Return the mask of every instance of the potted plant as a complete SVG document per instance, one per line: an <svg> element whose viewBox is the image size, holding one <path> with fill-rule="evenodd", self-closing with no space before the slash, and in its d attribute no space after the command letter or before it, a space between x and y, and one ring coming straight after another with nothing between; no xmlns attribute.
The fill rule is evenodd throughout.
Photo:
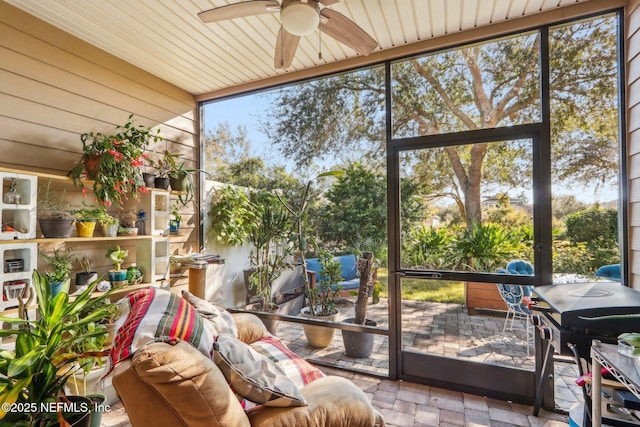
<svg viewBox="0 0 640 427"><path fill-rule="evenodd" d="M100 215L101 209L94 207L83 206L82 208L72 211L75 217L75 221L77 233L78 237L93 237L94 232L97 219Z"/></svg>
<svg viewBox="0 0 640 427"><path fill-rule="evenodd" d="M82 271L77 272L75 282L76 287L85 286L97 280L98 278L98 273L91 270L90 261L86 255L84 255L80 258L77 258L76 260L82 268Z"/></svg>
<svg viewBox="0 0 640 427"><path fill-rule="evenodd" d="M358 259L358 272L360 280L358 293L355 305L355 317L343 320L343 322L369 326L377 326L376 322L367 318L367 310L369 302L369 297L373 297L373 302L377 303L379 298L380 284L377 280L377 269L374 264L373 252L365 252ZM375 335L370 333L343 330L342 334L345 352L348 357L359 358L368 358L372 353Z"/></svg>
<svg viewBox="0 0 640 427"><path fill-rule="evenodd" d="M137 216L134 212L131 211L124 213L120 216L118 234L123 235L134 236L138 234L138 227L136 226Z"/></svg>
<svg viewBox="0 0 640 427"><path fill-rule="evenodd" d="M326 321L335 321L339 314L339 310L336 305L336 301L343 287L336 285L341 279L341 266L339 261L335 260L332 254L326 250L321 250L318 256L321 265L321 269L316 287L307 289L307 294L308 306L303 308L300 314L302 317L315 318ZM328 346L331 342L335 334L335 329L321 326L304 324L303 327L305 334L310 345L317 348L323 348Z"/></svg>
<svg viewBox="0 0 640 427"><path fill-rule="evenodd" d="M272 282L279 277L286 263L286 259L290 252L288 245L282 245L274 251L274 246L280 243L286 242L290 225L290 219L288 211L283 207L275 196L266 192L253 192L251 196L251 203L256 216L249 232L249 240L253 246L250 255L250 261L251 271L249 277L249 285L261 301L254 308L267 312L277 310L277 306L272 300ZM276 322L263 319L264 323L271 332L275 334Z"/></svg>
<svg viewBox="0 0 640 427"><path fill-rule="evenodd" d="M150 141L160 141L159 130L154 134L151 128L133 124L133 115L130 115L127 124L117 127L117 133L109 135L100 132L96 133L91 132L82 134L83 155L78 163L67 175L73 179L74 184L82 189L85 194L87 189L83 176L93 180L92 189L99 203L105 206L122 207L129 194L138 199L138 193L148 191L143 180L141 167L145 164L147 156L145 151Z"/></svg>
<svg viewBox="0 0 640 427"><path fill-rule="evenodd" d="M113 237L117 236L118 231L119 227L119 219L116 217L110 214L103 208L100 211L96 220L102 225L103 233L105 237Z"/></svg>
<svg viewBox="0 0 640 427"><path fill-rule="evenodd" d="M127 284L127 271L122 269L122 264L128 255L128 251L121 249L119 245L114 246L116 247L112 247L107 250L106 257L110 259L114 265L114 269L108 271L108 276L113 288L120 286L123 286Z"/></svg>
<svg viewBox="0 0 640 427"><path fill-rule="evenodd" d="M173 154L166 150L162 153L162 157L156 160L149 159L150 164L156 168L156 174L154 182L155 187L163 189L169 189L170 183L169 175L173 170L175 166L175 158L179 156Z"/></svg>
<svg viewBox="0 0 640 427"><path fill-rule="evenodd" d="M182 218L177 204L173 204L171 209L169 223L170 233L175 234L179 233Z"/></svg>
<svg viewBox="0 0 640 427"><path fill-rule="evenodd" d="M48 262L52 270L45 273L47 280L51 287L50 293L54 298L58 293L63 292L68 293L70 285L70 272L72 271L74 258L72 252L74 248L68 247L64 249L59 248L55 248L51 254L48 254L43 252L40 254L43 259Z"/></svg>
<svg viewBox="0 0 640 427"><path fill-rule="evenodd" d="M13 325L13 328L0 330L0 337L16 336L15 351L0 351L0 377L2 377L3 391L0 395L0 419L3 425L27 425L31 426L54 425L64 419L71 423L71 419L64 415L60 407L53 406L57 402L68 402L72 396L65 396L63 388L73 372L73 364L88 355L71 350L77 342L79 344L105 333L88 331L86 324L99 321L107 316L109 309L103 307L110 294L108 292L96 298L91 298L95 283L71 301L67 293L63 292L52 297L47 277L35 270L32 277L34 291L37 296L36 319L28 319L25 303L19 311L24 317L18 318L0 317L0 321ZM16 403L30 410L8 412L3 408ZM90 414L86 412L78 416L88 421ZM84 405L86 410L91 406L90 401L83 399ZM57 408L57 411L44 410L51 407ZM87 313L81 317L78 313Z"/></svg>
<svg viewBox="0 0 640 427"><path fill-rule="evenodd" d="M49 180L46 185L39 188L38 195L38 220L42 234L47 238L65 238L71 236L74 219L70 209L70 205L65 196L66 193L64 189L59 192L51 187L51 180Z"/></svg>

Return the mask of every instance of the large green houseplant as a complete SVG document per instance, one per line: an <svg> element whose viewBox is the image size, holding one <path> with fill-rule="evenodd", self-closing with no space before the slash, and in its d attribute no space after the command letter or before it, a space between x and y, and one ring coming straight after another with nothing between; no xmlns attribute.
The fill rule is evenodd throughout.
<svg viewBox="0 0 640 427"><path fill-rule="evenodd" d="M339 310L336 303L340 292L344 288L338 284L341 279L341 265L328 250L321 250L318 257L321 266L321 270L318 275L319 279L314 287L309 287L306 291L308 306L304 307L301 312L301 316L314 318L325 321L336 321L339 314ZM335 334L335 329L316 325L304 324L303 327L307 340L312 347L321 348L327 347L331 342Z"/></svg>
<svg viewBox="0 0 640 427"><path fill-rule="evenodd" d="M85 177L93 180L92 188L98 201L105 206L122 207L129 195L137 199L138 193L147 191L142 175L142 167L146 161L147 156L145 150L151 141L160 141L159 130L155 133L150 128L139 125L134 125L133 115L130 115L128 121L125 125L117 126L117 133L109 135L100 132L96 133L91 132L82 134L83 155L78 163L67 175L73 179L74 184L82 189L83 193L87 192L86 182L81 178Z"/></svg>
<svg viewBox="0 0 640 427"><path fill-rule="evenodd" d="M96 298L91 298L95 282L71 301L67 292L62 292L52 298L48 279L36 270L32 275L33 285L37 298L37 315L35 319L23 318L12 318L0 316L0 321L10 324L13 328L0 330L0 337L16 336L15 350L0 351L0 426L43 426L66 425L60 421L62 417L61 408L56 406L56 402L65 401L63 388L69 377L73 373L72 364L93 355L78 353L72 350L79 343L104 335L104 331L90 331L85 325L107 318L112 309L103 302L109 298L110 293L106 293ZM12 411L11 409L23 407L22 411Z"/></svg>

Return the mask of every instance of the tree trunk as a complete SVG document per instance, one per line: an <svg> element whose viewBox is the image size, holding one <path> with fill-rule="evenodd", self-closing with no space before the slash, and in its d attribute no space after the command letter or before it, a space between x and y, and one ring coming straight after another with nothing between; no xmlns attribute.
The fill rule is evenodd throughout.
<svg viewBox="0 0 640 427"><path fill-rule="evenodd" d="M358 270L360 278L359 290L355 306L355 318L354 323L363 325L365 324L368 304L368 299L372 292L375 280L374 276L373 261L373 253L369 252L363 252L362 257L358 257Z"/></svg>

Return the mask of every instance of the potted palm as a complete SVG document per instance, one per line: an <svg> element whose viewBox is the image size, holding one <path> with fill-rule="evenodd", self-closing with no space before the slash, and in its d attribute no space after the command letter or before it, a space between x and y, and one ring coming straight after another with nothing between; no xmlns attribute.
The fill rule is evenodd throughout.
<svg viewBox="0 0 640 427"><path fill-rule="evenodd" d="M70 209L70 205L65 196L66 193L64 189L60 191L52 188L50 179L45 186L41 186L38 192L38 220L42 234L47 238L65 238L71 236L74 219Z"/></svg>
<svg viewBox="0 0 640 427"><path fill-rule="evenodd" d="M32 277L33 287L37 296L36 319L29 319L24 305L21 301L21 310L22 318L11 318L0 316L0 321L13 325L13 329L0 329L0 337L16 336L15 351L0 351L0 378L2 378L3 391L0 395L0 422L4 425L27 425L31 426L56 425L64 420L75 426L88 425L90 401L85 398L82 405L74 405L85 411L77 417L86 420L86 424L77 424L62 412L61 406L56 406L56 402L69 402L71 397L64 394L64 386L73 372L73 364L90 355L86 353L79 353L73 350L76 343L82 343L105 333L92 331L85 328L88 323L97 322L106 317L109 310L103 303L109 298L109 292L92 299L93 284L71 301L67 293L62 292L52 297L47 277L35 270ZM18 404L30 410L7 412L6 408L14 404ZM56 408L52 411L46 408Z"/></svg>
<svg viewBox="0 0 640 427"><path fill-rule="evenodd" d="M120 286L123 286L127 284L127 271L122 269L122 264L128 255L128 251L121 249L119 245L114 246L116 247L112 247L107 250L106 257L110 259L114 265L114 269L108 271L108 276L113 288Z"/></svg>
<svg viewBox="0 0 640 427"><path fill-rule="evenodd" d="M59 248L55 248L51 254L41 253L41 257L49 263L51 271L44 273L51 288L50 292L53 298L60 292L64 292L68 293L70 285L70 272L72 271L74 258L72 252L74 248L68 247L64 249Z"/></svg>
<svg viewBox="0 0 640 427"><path fill-rule="evenodd" d="M336 303L342 287L336 284L341 280L341 266L339 261L335 260L332 254L326 250L321 250L318 257L321 267L318 280L315 288L310 287L306 290L307 294L308 306L303 308L300 314L303 317L314 318L326 321L335 321L340 313ZM335 334L335 329L321 326L304 324L303 327L305 334L310 345L317 348L323 348L328 346L331 342Z"/></svg>
<svg viewBox="0 0 640 427"><path fill-rule="evenodd" d="M93 180L92 188L100 205L122 207L129 194L138 199L138 193L148 191L143 179L141 166L145 165L147 157L146 148L151 141L160 141L159 130L155 133L149 128L139 125L134 125L133 115L130 115L128 121L125 125L117 126L117 133L109 135L100 132L96 133L91 132L82 134L81 139L83 147L83 154L80 160L73 169L69 171L67 175L72 178L75 185L81 188L86 194L87 188L84 177Z"/></svg>

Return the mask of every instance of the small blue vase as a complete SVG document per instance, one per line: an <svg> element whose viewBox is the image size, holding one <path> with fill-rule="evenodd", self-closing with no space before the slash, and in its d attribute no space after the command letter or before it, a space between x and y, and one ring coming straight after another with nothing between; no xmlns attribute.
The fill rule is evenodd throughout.
<svg viewBox="0 0 640 427"><path fill-rule="evenodd" d="M58 293L62 292L66 292L68 293L70 285L70 279L66 279L68 280L57 282L50 282L49 284L52 298L56 296Z"/></svg>

